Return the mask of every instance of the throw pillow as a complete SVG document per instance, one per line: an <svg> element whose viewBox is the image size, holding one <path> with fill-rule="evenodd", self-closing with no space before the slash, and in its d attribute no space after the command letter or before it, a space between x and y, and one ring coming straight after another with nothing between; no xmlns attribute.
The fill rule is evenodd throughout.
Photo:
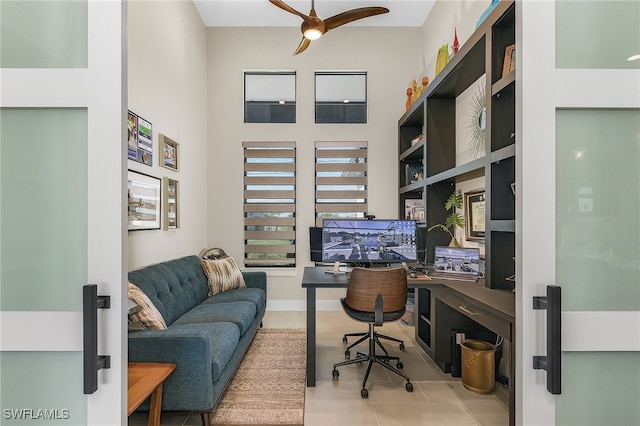
<svg viewBox="0 0 640 426"><path fill-rule="evenodd" d="M209 296L230 290L240 288L247 288L242 274L235 261L232 257L226 257L221 259L207 260L203 260L202 265L203 269L208 279L210 289Z"/></svg>
<svg viewBox="0 0 640 426"><path fill-rule="evenodd" d="M165 321L161 314L154 305L147 295L135 285L129 282L128 285L128 298L140 308L130 309L128 318L129 330L163 330L167 329Z"/></svg>

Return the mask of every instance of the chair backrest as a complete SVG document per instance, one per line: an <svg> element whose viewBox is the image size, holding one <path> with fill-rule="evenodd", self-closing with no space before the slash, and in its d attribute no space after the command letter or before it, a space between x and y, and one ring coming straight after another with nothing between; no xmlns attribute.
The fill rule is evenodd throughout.
<svg viewBox="0 0 640 426"><path fill-rule="evenodd" d="M355 267L351 272L347 288L346 301L347 305L356 310L367 312L375 312L375 301L378 294L381 294L383 299L383 312L390 312L397 311L405 307L407 299L407 276L406 271L403 267L393 268L365 268Z"/></svg>

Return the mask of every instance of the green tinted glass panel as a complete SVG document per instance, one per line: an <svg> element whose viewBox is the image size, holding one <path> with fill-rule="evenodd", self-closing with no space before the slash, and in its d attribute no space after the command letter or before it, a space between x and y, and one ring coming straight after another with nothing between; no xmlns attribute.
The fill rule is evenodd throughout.
<svg viewBox="0 0 640 426"><path fill-rule="evenodd" d="M86 397L81 397L83 388L82 363L82 352L0 352L0 405L1 409L0 425L83 425L87 425Z"/></svg>
<svg viewBox="0 0 640 426"><path fill-rule="evenodd" d="M80 108L61 109L39 108L1 108L0 113L0 266L0 309L19 311L43 310L50 311L82 311L81 290L87 279L87 110Z"/></svg>
<svg viewBox="0 0 640 426"><path fill-rule="evenodd" d="M556 68L620 69L640 69L640 60L626 61L629 57L640 54L640 2L636 0L556 0Z"/></svg>
<svg viewBox="0 0 640 426"><path fill-rule="evenodd" d="M87 68L88 26L87 0L1 0L0 5L0 67L6 68Z"/></svg>
<svg viewBox="0 0 640 426"><path fill-rule="evenodd" d="M562 352L562 393L556 396L556 426L591 426L614 425L625 426L640 425L640 387L640 352Z"/></svg>
<svg viewBox="0 0 640 426"><path fill-rule="evenodd" d="M556 275L558 284L563 287L563 311L636 311L640 308L640 109L567 109L557 111L556 160Z"/></svg>

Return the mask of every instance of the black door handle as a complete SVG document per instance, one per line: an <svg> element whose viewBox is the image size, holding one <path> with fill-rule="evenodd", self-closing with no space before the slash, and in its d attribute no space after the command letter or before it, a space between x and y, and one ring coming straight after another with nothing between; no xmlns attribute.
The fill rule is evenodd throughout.
<svg viewBox="0 0 640 426"><path fill-rule="evenodd" d="M547 390L552 394L561 394L561 291L561 287L553 285L547 285L547 297L533 297L533 309L545 309L547 312L547 356L533 356L533 369L545 369L547 373Z"/></svg>
<svg viewBox="0 0 640 426"><path fill-rule="evenodd" d="M93 284L83 286L83 362L84 384L84 394L92 394L97 390L98 384L98 371L103 368L107 369L110 368L110 356L98 355L97 344L97 309L110 309L110 296L97 296L97 285Z"/></svg>

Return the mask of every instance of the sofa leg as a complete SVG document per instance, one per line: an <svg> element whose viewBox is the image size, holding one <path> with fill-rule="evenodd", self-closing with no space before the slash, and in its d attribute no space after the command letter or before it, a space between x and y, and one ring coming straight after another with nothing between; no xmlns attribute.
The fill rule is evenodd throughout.
<svg viewBox="0 0 640 426"><path fill-rule="evenodd" d="M207 412L203 413L201 413L202 422L203 426L211 426L211 413Z"/></svg>

